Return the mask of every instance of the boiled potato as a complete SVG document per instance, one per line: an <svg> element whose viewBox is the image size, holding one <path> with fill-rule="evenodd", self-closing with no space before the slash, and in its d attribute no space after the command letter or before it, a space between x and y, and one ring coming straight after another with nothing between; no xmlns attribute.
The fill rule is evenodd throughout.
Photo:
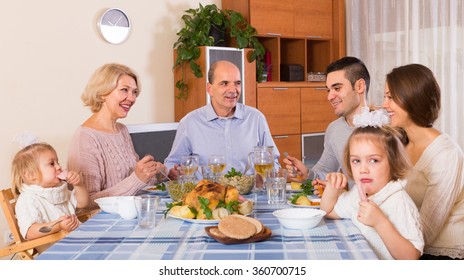
<svg viewBox="0 0 464 280"><path fill-rule="evenodd" d="M170 214L177 217L180 217L180 210L182 206L173 206L169 211Z"/></svg>
<svg viewBox="0 0 464 280"><path fill-rule="evenodd" d="M290 183L291 185L291 189L296 190L302 189L301 188L302 183L296 182L292 182Z"/></svg>
<svg viewBox="0 0 464 280"><path fill-rule="evenodd" d="M311 201L305 196L301 196L296 200L295 204L298 205L312 206L311 205Z"/></svg>
<svg viewBox="0 0 464 280"><path fill-rule="evenodd" d="M188 205L185 205L181 206L179 211L180 217L188 219L192 219L195 218L195 215L191 210ZM175 207L177 207L176 205Z"/></svg>

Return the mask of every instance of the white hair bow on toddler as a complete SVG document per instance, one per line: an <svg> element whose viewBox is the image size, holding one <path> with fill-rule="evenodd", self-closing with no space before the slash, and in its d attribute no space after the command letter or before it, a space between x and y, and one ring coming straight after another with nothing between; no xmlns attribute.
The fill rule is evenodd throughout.
<svg viewBox="0 0 464 280"><path fill-rule="evenodd" d="M361 112L360 114L356 114L353 119L353 123L355 127L365 127L369 126L374 127L380 127L384 125L388 125L390 123L390 119L388 114L386 110L384 109L379 109L371 111L370 111L369 107L363 107L361 108Z"/></svg>
<svg viewBox="0 0 464 280"><path fill-rule="evenodd" d="M28 131L25 131L14 136L13 141L18 144L21 149L26 147L27 146L37 143L39 139L39 137L33 133Z"/></svg>

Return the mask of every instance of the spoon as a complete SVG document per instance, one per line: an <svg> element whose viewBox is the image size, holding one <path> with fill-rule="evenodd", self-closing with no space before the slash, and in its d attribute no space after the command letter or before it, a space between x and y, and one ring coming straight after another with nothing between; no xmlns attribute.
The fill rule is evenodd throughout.
<svg viewBox="0 0 464 280"><path fill-rule="evenodd" d="M60 220L56 222L50 226L45 226L40 228L39 231L39 232L43 233L47 233L51 231L53 227L61 222L61 220Z"/></svg>

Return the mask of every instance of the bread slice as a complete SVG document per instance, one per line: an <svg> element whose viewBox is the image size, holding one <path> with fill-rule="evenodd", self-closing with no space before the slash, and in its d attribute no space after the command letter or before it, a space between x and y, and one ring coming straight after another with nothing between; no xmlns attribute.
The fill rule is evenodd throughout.
<svg viewBox="0 0 464 280"><path fill-rule="evenodd" d="M218 230L228 237L236 239L246 239L256 234L256 226L248 220L238 217L238 215L232 215L226 217L218 223Z"/></svg>
<svg viewBox="0 0 464 280"><path fill-rule="evenodd" d="M209 229L209 232L213 235L219 238L226 238L227 236L222 233L218 228L214 227L213 227Z"/></svg>
<svg viewBox="0 0 464 280"><path fill-rule="evenodd" d="M256 234L262 233L263 232L265 228L263 224L258 220L257 219L246 216L240 215L234 215L237 216L239 218L246 220L253 224L256 228Z"/></svg>

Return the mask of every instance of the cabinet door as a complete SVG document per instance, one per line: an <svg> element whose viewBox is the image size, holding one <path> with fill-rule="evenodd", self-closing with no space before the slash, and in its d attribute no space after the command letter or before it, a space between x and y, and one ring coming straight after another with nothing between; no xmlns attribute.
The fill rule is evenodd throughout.
<svg viewBox="0 0 464 280"><path fill-rule="evenodd" d="M250 24L257 29L259 35L270 35L293 36L293 23L294 19L293 0L249 0L250 16Z"/></svg>
<svg viewBox="0 0 464 280"><path fill-rule="evenodd" d="M284 152L288 152L289 155L301 160L301 137L300 133L295 135L290 135L274 136L273 139L280 153L279 164L280 162L281 166L285 168L285 166L283 163L284 156Z"/></svg>
<svg viewBox="0 0 464 280"><path fill-rule="evenodd" d="M257 93L257 102L258 108L266 117L272 135L277 135L300 134L300 88L258 88Z"/></svg>
<svg viewBox="0 0 464 280"><path fill-rule="evenodd" d="M333 34L332 25L332 0L293 0L294 10L294 36L324 38L332 38Z"/></svg>
<svg viewBox="0 0 464 280"><path fill-rule="evenodd" d="M321 132L325 131L329 123L336 119L337 117L334 113L334 111L330 103L327 99L327 90L323 87L318 88L301 88L301 130L303 134L308 133Z"/></svg>

